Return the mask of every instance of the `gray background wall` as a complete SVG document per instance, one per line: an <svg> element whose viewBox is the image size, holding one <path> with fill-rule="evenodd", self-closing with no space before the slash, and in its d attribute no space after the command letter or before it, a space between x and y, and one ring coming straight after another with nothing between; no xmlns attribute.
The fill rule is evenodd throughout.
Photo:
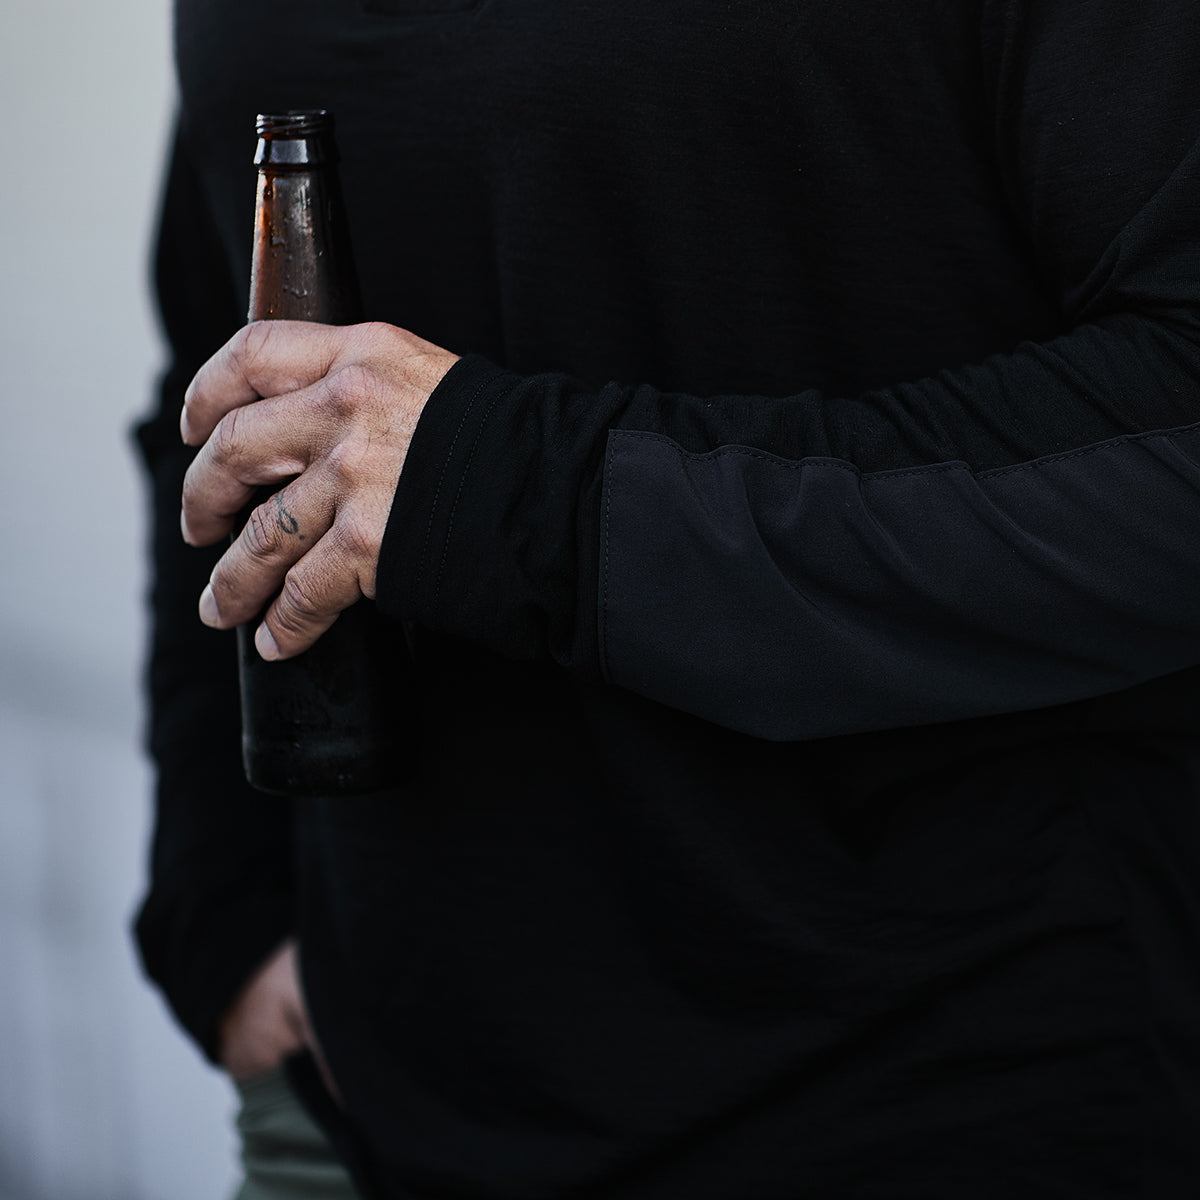
<svg viewBox="0 0 1200 1200"><path fill-rule="evenodd" d="M138 746L144 526L127 428L148 403L161 352L147 288L148 244L172 99L168 0L128 0L105 6L77 0L4 0L0 12L0 477L0 1200L185 1200L225 1197L234 1178L230 1088L181 1038L138 973L126 929L142 881L149 808L149 774Z"/></svg>

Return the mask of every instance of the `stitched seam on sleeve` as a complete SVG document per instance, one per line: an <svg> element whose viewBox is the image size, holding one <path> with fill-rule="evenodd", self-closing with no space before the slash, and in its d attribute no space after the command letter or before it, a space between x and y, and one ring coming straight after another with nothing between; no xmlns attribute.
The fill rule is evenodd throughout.
<svg viewBox="0 0 1200 1200"><path fill-rule="evenodd" d="M605 506L602 538L603 552L603 581L600 600L601 662L602 675L611 681L612 671L609 659L608 608L609 585L611 576L611 548L612 494L615 488L615 474L616 438L609 440L607 455L607 467L603 483L605 491Z"/></svg>
<svg viewBox="0 0 1200 1200"><path fill-rule="evenodd" d="M440 598L441 589L457 512L469 472L485 426L495 407L515 390L515 381L494 397L479 420L473 440L462 469L459 474L459 481L443 538L443 548L433 588L432 600L436 604Z"/></svg>
<svg viewBox="0 0 1200 1200"><path fill-rule="evenodd" d="M1055 455L1008 467L996 468L978 473L980 478L991 478L1035 469L1048 463L1077 459L1112 448L1118 444L1140 443L1152 440L1173 441L1185 435L1200 432L1200 423L1168 431L1155 431L1137 435L1130 435Z"/></svg>
<svg viewBox="0 0 1200 1200"><path fill-rule="evenodd" d="M724 446L708 452L686 451L667 435L638 431L620 430L614 431L618 437L658 442L674 451L680 459L696 462L715 461L728 455L755 459L788 470L796 471L825 468L841 470L857 476L864 483L883 483L893 479L949 472L965 472L979 479L987 479L1040 468L1054 463L1081 458L1126 444L1159 440L1170 441L1186 435L1200 433L1200 421L1187 426L1119 436L1072 450L1044 456L1018 464L975 471L964 461L951 461L910 468L868 472L845 460L825 457L813 457L796 460L784 459L769 452L742 446Z"/></svg>

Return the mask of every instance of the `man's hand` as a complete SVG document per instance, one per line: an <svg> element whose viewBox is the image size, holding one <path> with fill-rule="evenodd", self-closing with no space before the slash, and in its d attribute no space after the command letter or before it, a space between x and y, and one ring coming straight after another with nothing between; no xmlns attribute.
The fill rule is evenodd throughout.
<svg viewBox="0 0 1200 1200"><path fill-rule="evenodd" d="M458 356L385 323L339 327L300 322L266 321L247 325L201 368L186 393L180 428L185 443L204 446L185 477L181 523L187 542L207 546L228 534L259 486L288 484L254 509L242 533L218 563L200 600L200 618L210 626L225 629L254 618L275 595L254 640L265 659L288 658L309 647L342 611L363 596L373 597L379 551L397 481L424 403Z"/></svg>
<svg viewBox="0 0 1200 1200"><path fill-rule="evenodd" d="M235 1080L244 1080L277 1068L290 1055L313 1046L313 1040L299 982L295 943L289 939L250 981L225 1016L221 1024L219 1053L222 1064Z"/></svg>
<svg viewBox="0 0 1200 1200"><path fill-rule="evenodd" d="M223 1018L220 1029L219 1059L233 1079L240 1081L277 1069L291 1055L305 1051L311 1053L327 1090L341 1104L341 1094L330 1072L324 1055L312 1029L300 982L296 943L289 938L248 983Z"/></svg>

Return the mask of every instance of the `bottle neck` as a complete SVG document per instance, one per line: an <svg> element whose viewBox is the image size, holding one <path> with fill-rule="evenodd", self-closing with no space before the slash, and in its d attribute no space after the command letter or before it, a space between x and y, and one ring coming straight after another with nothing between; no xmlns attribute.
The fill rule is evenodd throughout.
<svg viewBox="0 0 1200 1200"><path fill-rule="evenodd" d="M306 169L324 165L330 158L324 139L316 137L294 138L259 138L254 161L258 168L272 170Z"/></svg>

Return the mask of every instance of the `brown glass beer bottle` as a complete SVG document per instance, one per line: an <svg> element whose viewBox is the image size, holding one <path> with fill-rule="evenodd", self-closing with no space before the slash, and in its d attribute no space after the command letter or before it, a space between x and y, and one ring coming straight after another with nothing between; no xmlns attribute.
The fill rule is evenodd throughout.
<svg viewBox="0 0 1200 1200"><path fill-rule="evenodd" d="M345 611L309 650L292 659L267 663L256 652L253 641L257 619L237 629L246 778L252 785L267 792L299 796L344 795L381 789L401 775L406 760L399 744L404 733L409 664L402 629L378 615L373 603L364 599ZM332 116L323 110L258 116L258 179L248 320L289 319L348 325L361 319L360 302L336 171Z"/></svg>

